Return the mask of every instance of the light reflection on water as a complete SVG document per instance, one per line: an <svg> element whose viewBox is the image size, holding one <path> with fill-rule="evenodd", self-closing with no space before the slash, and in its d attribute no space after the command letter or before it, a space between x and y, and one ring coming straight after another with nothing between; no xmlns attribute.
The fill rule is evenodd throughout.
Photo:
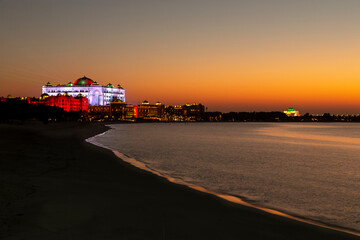
<svg viewBox="0 0 360 240"><path fill-rule="evenodd" d="M237 195L253 203L328 223L360 230L360 157L360 124L316 123L303 124L293 123L182 123L171 124L155 123L151 124L111 125L114 129L96 138L97 142L134 158L159 172L195 185L201 186L212 191Z"/></svg>
<svg viewBox="0 0 360 240"><path fill-rule="evenodd" d="M304 125L296 126L289 126L285 125L280 128L263 128L258 130L259 134L270 136L288 138L295 138L299 140L303 139L304 140L314 140L313 142L319 141L320 142L316 144L321 144L320 141L327 145L326 141L327 142L332 142L337 144L336 146L353 147L360 147L360 138L350 137L346 137L326 135L320 135L298 132L296 131L301 131L301 129L306 128L311 128L316 130L315 126L308 126ZM306 144L306 142L302 142L298 141L300 145L301 144ZM319 128L326 128L325 126L321 126ZM329 128L334 128L334 126L329 126ZM334 144L330 146L335 146Z"/></svg>

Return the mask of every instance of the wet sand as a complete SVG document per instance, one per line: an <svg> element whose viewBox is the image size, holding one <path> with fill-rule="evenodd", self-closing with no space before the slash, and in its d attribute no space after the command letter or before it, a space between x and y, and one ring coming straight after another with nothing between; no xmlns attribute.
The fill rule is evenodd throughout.
<svg viewBox="0 0 360 240"><path fill-rule="evenodd" d="M127 163L121 161L110 151L85 142L85 139L107 130L104 124L66 123L44 125L35 122L22 125L0 125L0 239L359 239L359 237L282 217L249 207L229 202L213 195L171 183L163 178L136 168Z"/></svg>

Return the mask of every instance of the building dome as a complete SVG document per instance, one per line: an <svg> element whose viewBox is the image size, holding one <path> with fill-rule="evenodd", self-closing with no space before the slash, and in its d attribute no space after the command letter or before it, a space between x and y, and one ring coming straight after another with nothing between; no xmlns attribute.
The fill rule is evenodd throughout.
<svg viewBox="0 0 360 240"><path fill-rule="evenodd" d="M84 77L77 79L73 85L77 86L92 85L94 84L94 81L90 79L85 76Z"/></svg>
<svg viewBox="0 0 360 240"><path fill-rule="evenodd" d="M120 99L116 99L112 101L114 102L112 103L119 103L126 104Z"/></svg>
<svg viewBox="0 0 360 240"><path fill-rule="evenodd" d="M40 100L45 100L48 96L49 98L49 95L45 93L40 96Z"/></svg>

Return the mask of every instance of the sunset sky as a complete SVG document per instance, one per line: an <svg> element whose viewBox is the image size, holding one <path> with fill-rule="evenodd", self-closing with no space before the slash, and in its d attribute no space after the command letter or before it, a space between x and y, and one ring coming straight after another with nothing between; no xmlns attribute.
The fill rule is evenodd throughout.
<svg viewBox="0 0 360 240"><path fill-rule="evenodd" d="M209 111L261 111L282 110L293 107L303 113L341 113L360 114L360 0L218 0L130 0L126 1L116 0L0 0L0 96L40 96L42 85L49 81L54 84L73 82L84 75L102 84L120 84L125 88L128 103L137 104L146 99L151 102L159 101L165 104L184 104L190 102L202 103L207 106Z"/></svg>

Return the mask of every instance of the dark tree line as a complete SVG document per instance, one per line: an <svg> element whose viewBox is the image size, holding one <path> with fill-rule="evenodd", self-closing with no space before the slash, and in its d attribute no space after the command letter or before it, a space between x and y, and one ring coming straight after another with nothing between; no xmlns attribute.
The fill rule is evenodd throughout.
<svg viewBox="0 0 360 240"><path fill-rule="evenodd" d="M332 115L329 113L325 113L321 115L312 115L308 113L302 116L296 117L287 116L285 113L279 112L231 112L227 113L215 112L206 112L204 118L205 121L230 122L248 122L246 121L253 122L360 122L360 115Z"/></svg>
<svg viewBox="0 0 360 240"><path fill-rule="evenodd" d="M235 122L242 121L240 122L249 121L267 122L272 121L270 122L277 121L286 121L288 118L284 113L280 112L231 112L227 113L215 112L206 112L205 117L205 121L217 121L232 122L237 121Z"/></svg>
<svg viewBox="0 0 360 240"><path fill-rule="evenodd" d="M46 106L43 104L29 104L25 101L18 99L9 99L5 102L0 102L0 122L7 122L18 121L23 122L30 119L42 121L42 122L46 123L50 121L63 121L76 120L81 118L82 113L78 112L66 112L62 109L58 107Z"/></svg>

